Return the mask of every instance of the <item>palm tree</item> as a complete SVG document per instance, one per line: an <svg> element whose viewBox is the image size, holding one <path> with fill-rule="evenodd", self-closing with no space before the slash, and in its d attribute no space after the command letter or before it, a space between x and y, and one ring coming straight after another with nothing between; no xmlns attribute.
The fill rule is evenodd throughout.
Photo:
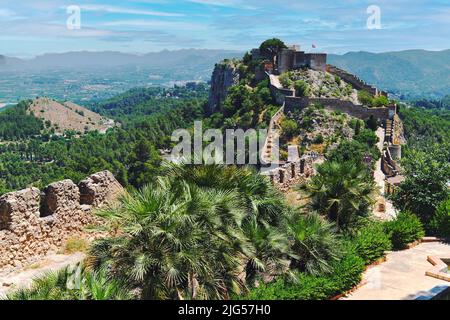
<svg viewBox="0 0 450 320"><path fill-rule="evenodd" d="M250 219L244 223L243 228L244 233L251 243L253 248L252 253L245 259L245 277L248 287L254 287L257 274L266 279L272 279L272 277L289 272L289 266L291 253L288 240L285 233L279 228L272 227L266 223L258 224L257 219Z"/></svg>
<svg viewBox="0 0 450 320"><path fill-rule="evenodd" d="M172 184L168 178L161 178L157 185L149 186L124 198L121 205L100 214L117 227L118 220L123 234L115 238L108 238L97 241L91 249L89 263L95 270L108 269L114 274L131 285L142 288L143 298L152 299L219 299L226 298L230 292L239 292L243 287L243 283L239 278L240 256L244 254L245 238L239 228L244 215L237 194L231 191L204 190L181 181Z"/></svg>
<svg viewBox="0 0 450 320"><path fill-rule="evenodd" d="M223 190L236 190L244 202L247 209L247 216L256 216L259 222L267 222L273 226L278 226L283 219L284 212L286 205L282 196L273 186L268 178L257 173L256 170L250 167L242 167L218 165L187 165L183 164L179 165L171 163L165 163L165 175L173 180L184 181L202 188L211 188Z"/></svg>
<svg viewBox="0 0 450 320"><path fill-rule="evenodd" d="M252 285L256 272L273 273L286 269L286 251L290 249L282 236L276 234L276 227L281 224L286 206L279 194L274 191L269 181L251 169L212 165L192 166L170 164L166 169L165 176L158 178L157 183L124 197L119 205L99 213L107 220L107 227L118 232L118 237L98 240L91 249L89 263L96 270L106 269L133 287L142 288L143 298L156 299L223 299L246 290L247 284Z"/></svg>
<svg viewBox="0 0 450 320"><path fill-rule="evenodd" d="M82 265L78 265L74 267L68 266L56 272L50 272L37 279L33 280L31 288L20 289L6 296L8 300L128 300L133 298L133 296L125 285L116 279L109 278L104 271L96 272L91 272Z"/></svg>
<svg viewBox="0 0 450 320"><path fill-rule="evenodd" d="M336 222L336 227L338 231L346 227L358 216L364 216L368 214L370 208L373 203L373 195L375 188L373 178L368 175L366 169L352 162L342 162L328 161L317 167L317 174L306 184L300 187L301 190L305 190L312 201L310 207L314 210L322 214L326 214L331 220Z"/></svg>
<svg viewBox="0 0 450 320"><path fill-rule="evenodd" d="M286 223L286 228L287 234L291 243L291 247L293 252L291 267L297 268L301 271L314 275L318 275L332 272L332 263L338 260L341 255L341 251L338 245L338 239L333 230L333 224L329 222L318 214L314 213L306 214L292 213Z"/></svg>

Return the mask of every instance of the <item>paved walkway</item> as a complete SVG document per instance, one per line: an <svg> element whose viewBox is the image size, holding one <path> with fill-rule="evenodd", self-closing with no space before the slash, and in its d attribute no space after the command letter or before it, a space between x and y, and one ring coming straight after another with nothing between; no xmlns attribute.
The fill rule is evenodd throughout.
<svg viewBox="0 0 450 320"><path fill-rule="evenodd" d="M271 74L269 76L270 83L274 86L279 89L282 89L283 87L280 82L279 79L279 77L275 75Z"/></svg>
<svg viewBox="0 0 450 320"><path fill-rule="evenodd" d="M0 299L5 297L7 293L15 289L30 286L32 280L41 276L51 271L56 271L62 269L66 266L76 264L84 259L86 255L83 253L78 252L70 255L58 254L51 254L47 256L42 260L27 266L21 269L10 272L0 272Z"/></svg>
<svg viewBox="0 0 450 320"><path fill-rule="evenodd" d="M425 271L432 268L432 264L427 261L428 256L432 255L442 258L450 258L450 245L448 244L433 242L435 243L423 243L411 249L407 250L389 253L387 256L387 261L379 265L369 268L364 275L364 279L368 283L341 300L418 300L429 299L450 287L450 282L436 279L425 275Z"/></svg>
<svg viewBox="0 0 450 320"><path fill-rule="evenodd" d="M376 163L376 168L374 174L374 178L377 186L379 190L380 196L383 200L385 204L385 212L378 212L378 205L375 205L373 213L375 216L384 220L390 220L396 217L397 213L391 201L385 198L384 189L385 191L385 176L381 168L381 157ZM378 149L382 152L383 148L384 140L385 136L385 132L383 128L379 127L376 132L376 134L379 140L377 144Z"/></svg>

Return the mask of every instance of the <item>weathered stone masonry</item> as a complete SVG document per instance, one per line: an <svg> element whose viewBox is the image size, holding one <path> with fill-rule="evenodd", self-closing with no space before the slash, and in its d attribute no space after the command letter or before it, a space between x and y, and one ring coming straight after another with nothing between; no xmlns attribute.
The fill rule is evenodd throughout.
<svg viewBox="0 0 450 320"><path fill-rule="evenodd" d="M53 183L45 188L42 192L36 188L30 188L15 192L8 193L0 197L0 268L9 267L19 267L32 262L43 256L52 250L56 250L70 236L80 234L86 225L97 222L98 218L94 215L92 211L105 205L118 197L125 190L109 171L104 171L95 174L82 181L78 186L70 180L66 180Z"/></svg>

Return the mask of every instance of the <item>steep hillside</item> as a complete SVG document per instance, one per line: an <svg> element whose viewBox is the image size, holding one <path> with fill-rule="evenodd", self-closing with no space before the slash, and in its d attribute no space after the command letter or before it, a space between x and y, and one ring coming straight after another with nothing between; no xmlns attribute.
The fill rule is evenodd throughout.
<svg viewBox="0 0 450 320"><path fill-rule="evenodd" d="M67 130L72 130L83 133L84 132L97 130L103 133L108 129L114 126L114 121L101 116L100 115L85 108L70 102L59 103L53 100L46 98L37 98L33 100L28 108L28 113L33 115L36 117L41 119L45 122L49 121L56 132L61 133Z"/></svg>
<svg viewBox="0 0 450 320"><path fill-rule="evenodd" d="M381 89L386 90L397 95L402 98L410 99L423 97L432 98L441 98L450 93L450 50L438 51L412 50L407 51L391 52L384 53L352 52L342 55L329 55L329 63L339 67L357 75L367 82L375 85Z"/></svg>

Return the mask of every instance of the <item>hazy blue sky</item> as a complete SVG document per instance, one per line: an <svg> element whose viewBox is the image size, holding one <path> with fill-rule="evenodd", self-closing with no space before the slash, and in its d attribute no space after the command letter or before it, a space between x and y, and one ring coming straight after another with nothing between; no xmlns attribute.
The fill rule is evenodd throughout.
<svg viewBox="0 0 450 320"><path fill-rule="evenodd" d="M313 1L309 0L133 0L126 1L110 0L74 0L70 1L60 0L0 0L0 54L27 56L48 52L91 50L112 50L132 52L147 52L165 49L198 48L233 49L244 50L255 46L268 37L280 37L288 43L298 43L309 49L314 42L318 50L333 53L362 50L377 52L417 48L435 50L450 48L450 0L423 1L419 0L340 0ZM81 30L67 30L66 23L68 16L66 10L68 5L78 5L81 9ZM366 25L369 15L366 11L369 5L377 5L381 10L381 29L369 30Z"/></svg>

